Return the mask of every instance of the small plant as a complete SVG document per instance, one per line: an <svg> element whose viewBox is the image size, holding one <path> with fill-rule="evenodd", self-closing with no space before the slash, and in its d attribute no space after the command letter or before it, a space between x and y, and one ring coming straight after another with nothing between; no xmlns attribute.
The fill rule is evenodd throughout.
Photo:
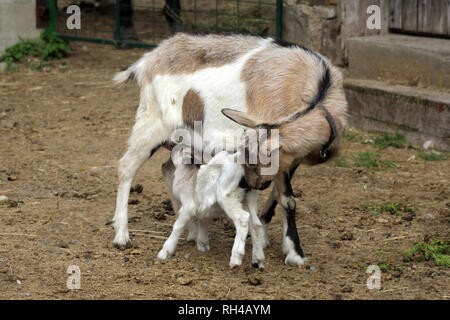
<svg viewBox="0 0 450 320"><path fill-rule="evenodd" d="M384 212L392 214L395 214L400 211L401 212L412 214L416 212L416 210L414 207L404 206L403 207L398 203L393 203L389 204L384 204L376 206L364 206L363 208L369 211L373 214L380 214Z"/></svg>
<svg viewBox="0 0 450 320"><path fill-rule="evenodd" d="M386 273L392 271L396 271L400 272L402 271L401 267L393 266L392 264L384 262L380 262L378 265L378 266L383 273Z"/></svg>
<svg viewBox="0 0 450 320"><path fill-rule="evenodd" d="M362 269L366 270L368 267L367 265L363 265L359 263L355 263L353 267L358 269Z"/></svg>
<svg viewBox="0 0 450 320"><path fill-rule="evenodd" d="M402 210L403 212L412 214L416 212L417 209L413 207L407 207L409 206L405 207Z"/></svg>
<svg viewBox="0 0 450 320"><path fill-rule="evenodd" d="M388 263L381 263L379 264L378 265L378 266L383 273L385 273L389 271L392 267L392 265Z"/></svg>
<svg viewBox="0 0 450 320"><path fill-rule="evenodd" d="M364 208L370 211L371 213L375 214L379 214L384 212L388 212L389 213L394 214L399 210L400 204L396 203L392 203L394 204L386 204L375 206L365 206Z"/></svg>
<svg viewBox="0 0 450 320"><path fill-rule="evenodd" d="M39 39L24 39L20 38L20 42L6 49L5 54L0 58L0 62L6 62L10 71L14 63L20 62L24 57L35 57L39 58L43 61L48 61L54 59L59 59L65 57L69 53L70 49L68 42L46 32L43 32ZM46 63L41 63L37 65L33 64L29 65L33 69L40 69Z"/></svg>
<svg viewBox="0 0 450 320"><path fill-rule="evenodd" d="M431 238L427 241L419 242L410 249L405 252L407 254L411 257L415 257L418 261L424 260L428 261L432 259L439 265L450 267L450 241L447 241L436 238Z"/></svg>
<svg viewBox="0 0 450 320"><path fill-rule="evenodd" d="M400 205L397 203L393 203L395 204L387 204L383 206L383 211L393 214L395 214L399 209Z"/></svg>
<svg viewBox="0 0 450 320"><path fill-rule="evenodd" d="M421 151L418 155L418 157L425 161L444 161L448 159L448 155L444 153L428 153Z"/></svg>
<svg viewBox="0 0 450 320"><path fill-rule="evenodd" d="M389 147L400 148L401 148L405 147L406 143L406 141L403 135L398 133L394 134L388 134L384 133L382 134L374 137L370 139L363 142L361 143L365 144L369 144L374 146L379 149L385 149Z"/></svg>

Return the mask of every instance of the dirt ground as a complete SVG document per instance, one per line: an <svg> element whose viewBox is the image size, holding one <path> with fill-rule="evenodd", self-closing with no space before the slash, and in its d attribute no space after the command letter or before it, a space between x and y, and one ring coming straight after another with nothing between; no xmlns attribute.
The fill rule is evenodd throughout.
<svg viewBox="0 0 450 320"><path fill-rule="evenodd" d="M235 271L228 268L234 232L230 222L222 218L211 225L211 252L199 253L193 244L180 240L175 257L164 263L155 259L175 219L166 203L169 198L159 167L168 157L168 151L160 150L141 169L134 184L141 184L144 191L132 193L129 209L132 248L120 252L112 246L113 230L109 224L114 212L117 181L117 162L126 149L126 142L133 124L138 98L138 87L134 84L119 90L112 85L111 79L115 73L141 56L144 51L140 49L120 50L113 47L73 42L71 56L39 71L25 69L0 74L0 194L10 198L0 204L0 299L450 299L449 269L432 261L417 262L406 259L403 252L425 237L433 236L448 240L450 217L449 184L450 160L430 162L418 158L419 151L411 148L376 150L373 146L344 138L342 156L350 160L352 154L364 151L378 151L381 159L393 161L398 165L391 168L338 167L334 161L313 167L301 166L292 181L297 196L297 223L301 241L310 265L300 268L285 266L281 247L282 233L281 210L277 212L269 228L269 235L272 245L266 249L266 269L262 272L250 268L250 239L248 243L244 265ZM365 267L373 264L388 266L381 275L382 290L369 290L366 285L367 277ZM394 203L415 208L415 215L406 212L373 214L363 207ZM81 268L81 290L68 290L66 270L71 264ZM365 138L371 135L352 129L350 134ZM260 197L261 207L268 194L266 190Z"/></svg>

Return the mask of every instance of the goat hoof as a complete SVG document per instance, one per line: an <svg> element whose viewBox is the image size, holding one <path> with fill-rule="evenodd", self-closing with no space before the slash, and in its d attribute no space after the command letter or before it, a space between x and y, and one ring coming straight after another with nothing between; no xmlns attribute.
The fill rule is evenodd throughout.
<svg viewBox="0 0 450 320"><path fill-rule="evenodd" d="M264 271L264 264L261 262L257 263L253 263L250 265L254 268L258 269L260 271Z"/></svg>
<svg viewBox="0 0 450 320"><path fill-rule="evenodd" d="M242 260L237 259L233 259L233 257L230 262L230 267L231 269L235 269L239 268L242 264Z"/></svg>
<svg viewBox="0 0 450 320"><path fill-rule="evenodd" d="M236 254L232 254L230 261L230 265L231 269L234 269L240 267L242 265L242 261L244 254L242 253L234 253Z"/></svg>
<svg viewBox="0 0 450 320"><path fill-rule="evenodd" d="M157 258L161 260L166 260L168 259L173 255L168 252L169 251L164 250L162 250L158 253Z"/></svg>
<svg viewBox="0 0 450 320"><path fill-rule="evenodd" d="M205 252L210 251L210 247L209 244L202 244L198 243L197 246L197 250L201 252Z"/></svg>
<svg viewBox="0 0 450 320"><path fill-rule="evenodd" d="M297 254L288 254L288 255L285 260L285 264L297 267L303 267L308 258L304 257L304 258L301 257Z"/></svg>
<svg viewBox="0 0 450 320"><path fill-rule="evenodd" d="M113 240L113 244L117 249L124 250L131 247L132 246L128 231L124 231L122 230L118 232L117 231Z"/></svg>
<svg viewBox="0 0 450 320"><path fill-rule="evenodd" d="M186 241L192 243L196 242L197 238L197 234L195 233L189 233L186 239Z"/></svg>
<svg viewBox="0 0 450 320"><path fill-rule="evenodd" d="M288 206L290 210L295 210L296 208L296 204L295 200L291 199L290 201L289 199Z"/></svg>
<svg viewBox="0 0 450 320"><path fill-rule="evenodd" d="M113 242L114 247L120 250L124 250L132 247L132 244L130 240L129 240L124 243Z"/></svg>

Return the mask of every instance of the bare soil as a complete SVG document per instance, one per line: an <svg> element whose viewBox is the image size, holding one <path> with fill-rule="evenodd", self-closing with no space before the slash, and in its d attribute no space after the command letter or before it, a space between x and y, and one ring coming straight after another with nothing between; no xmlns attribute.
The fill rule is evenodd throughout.
<svg viewBox="0 0 450 320"><path fill-rule="evenodd" d="M433 261L406 260L403 252L430 235L449 240L450 209L449 188L450 160L427 162L418 157L419 150L389 148L380 152L380 159L394 161L399 166L375 168L338 167L334 161L313 167L301 166L293 179L298 211L296 220L302 245L309 259L309 265L301 268L286 266L281 249L282 231L281 212L279 208L268 231L272 246L266 250L266 270L261 272L250 268L250 240L243 267L231 271L228 266L234 233L231 223L224 218L211 224L211 252L199 253L193 244L180 240L175 257L166 262L160 262L155 258L175 219L167 203L169 197L161 175L161 165L168 157L168 151L160 150L140 170L135 183L143 186L142 193L132 192L129 211L133 248L121 251L112 246L113 230L109 224L114 212L117 183L117 162L126 149L126 142L133 124L139 93L136 84L119 90L112 85L111 79L115 73L141 56L144 51L139 49L121 50L108 46L73 42L71 57L53 63L42 71L22 70L0 74L0 195L5 195L10 199L0 203L0 299L450 299L449 267L439 266ZM366 285L367 277L365 267L373 264L388 266L381 276L382 290L369 290ZM375 214L363 207L397 203L415 208L415 216L405 212ZM353 153L377 150L372 146L344 139L341 156L350 160ZM66 270L72 264L81 268L81 290L68 290ZM260 196L261 207L267 197L267 191ZM351 130L364 138L371 135Z"/></svg>

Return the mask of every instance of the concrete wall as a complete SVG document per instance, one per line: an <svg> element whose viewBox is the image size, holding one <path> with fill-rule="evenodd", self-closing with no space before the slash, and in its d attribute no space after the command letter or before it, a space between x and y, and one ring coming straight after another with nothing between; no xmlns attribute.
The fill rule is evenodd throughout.
<svg viewBox="0 0 450 320"><path fill-rule="evenodd" d="M34 0L0 0L0 56L4 53L5 49L13 45L19 41L19 36L23 38L38 38L42 30L36 29L36 18L35 7L36 5Z"/></svg>

